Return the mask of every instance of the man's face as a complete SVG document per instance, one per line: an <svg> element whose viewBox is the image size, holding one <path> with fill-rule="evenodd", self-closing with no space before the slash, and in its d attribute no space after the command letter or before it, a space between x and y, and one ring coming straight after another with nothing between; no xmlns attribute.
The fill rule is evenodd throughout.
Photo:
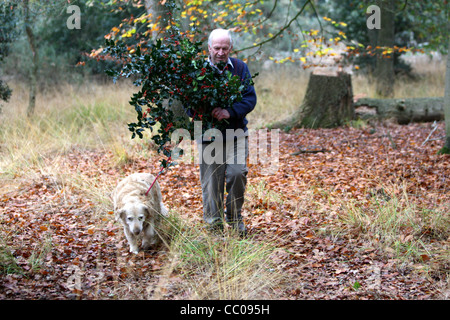
<svg viewBox="0 0 450 320"><path fill-rule="evenodd" d="M211 40L211 45L208 46L210 55L211 62L215 65L220 62L227 62L232 49L232 45L230 45L230 40L227 36L223 35L219 35L215 37Z"/></svg>

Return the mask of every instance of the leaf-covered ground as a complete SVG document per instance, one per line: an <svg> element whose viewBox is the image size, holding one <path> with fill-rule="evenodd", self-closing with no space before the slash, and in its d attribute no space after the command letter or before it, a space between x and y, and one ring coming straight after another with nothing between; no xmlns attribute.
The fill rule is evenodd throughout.
<svg viewBox="0 0 450 320"><path fill-rule="evenodd" d="M448 220L450 209L450 157L435 155L443 143L444 123L439 123L439 129L426 141L432 129L431 124L413 124L405 126L384 124L358 129L349 127L313 130L302 129L280 134L280 159L278 171L268 176L265 165L250 165L245 214L250 235L256 241L276 240L277 246L273 259L287 280L272 293L272 299L449 299L448 230L424 226L418 231L406 226L400 229L395 247L384 244L382 238L362 226L350 225L344 221L352 207L371 212L375 202L379 207L395 198L400 214L403 209L426 213L440 212ZM117 157L111 152L96 150L84 150L73 147L69 152L45 158L39 167L28 169L36 174L2 181L0 192L0 218L1 252L0 299L185 299L190 293L181 291L177 283L184 279L175 273L164 274L164 266L170 263L166 252L147 252L134 256L129 254L121 227L113 218L110 193L118 181L129 173L141 171L158 172L159 161L135 154L125 164L117 165ZM197 166L183 163L159 178L164 200L169 208L186 219L201 224L202 206ZM412 243L422 244L413 255L409 249Z"/></svg>

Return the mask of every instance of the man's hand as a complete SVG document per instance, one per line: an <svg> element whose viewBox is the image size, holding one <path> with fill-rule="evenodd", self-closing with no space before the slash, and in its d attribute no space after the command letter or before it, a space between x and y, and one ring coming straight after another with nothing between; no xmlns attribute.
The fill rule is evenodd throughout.
<svg viewBox="0 0 450 320"><path fill-rule="evenodd" d="M219 107L216 107L216 108L212 110L212 116L220 121L224 119L229 119L230 117L230 115L228 111Z"/></svg>

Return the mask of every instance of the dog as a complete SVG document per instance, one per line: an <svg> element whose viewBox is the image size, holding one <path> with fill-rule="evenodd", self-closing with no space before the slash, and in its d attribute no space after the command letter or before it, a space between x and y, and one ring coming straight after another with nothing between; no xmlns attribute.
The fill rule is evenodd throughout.
<svg viewBox="0 0 450 320"><path fill-rule="evenodd" d="M168 212L162 201L162 197L160 187L154 176L149 173L135 173L128 176L119 182L113 193L113 197L115 218L123 224L124 232L129 244L129 251L135 254L139 253L138 240L142 236L142 249L145 250L152 248L159 243L161 239L157 231L159 225L163 216L167 216ZM154 183L147 196L146 193L152 184Z"/></svg>

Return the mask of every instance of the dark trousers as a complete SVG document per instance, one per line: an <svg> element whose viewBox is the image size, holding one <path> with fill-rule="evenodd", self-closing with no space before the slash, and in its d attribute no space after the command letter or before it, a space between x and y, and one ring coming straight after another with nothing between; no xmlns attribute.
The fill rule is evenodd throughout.
<svg viewBox="0 0 450 320"><path fill-rule="evenodd" d="M213 142L199 144L200 160L200 177L202 189L203 201L203 215L205 222L210 225L214 225L223 223L224 217L224 191L226 185L226 221L229 223L236 223L242 221L242 217L241 213L244 200L244 196L247 180L248 169L246 164L248 156L248 136L242 136L230 141L217 140Z"/></svg>

